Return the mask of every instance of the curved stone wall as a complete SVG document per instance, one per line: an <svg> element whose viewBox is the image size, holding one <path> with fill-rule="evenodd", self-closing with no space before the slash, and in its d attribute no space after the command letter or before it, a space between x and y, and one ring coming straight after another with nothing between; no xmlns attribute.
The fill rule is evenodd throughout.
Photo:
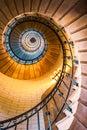
<svg viewBox="0 0 87 130"><path fill-rule="evenodd" d="M60 23L61 25L65 27L66 31L70 37L71 38L74 40L75 44L75 50L78 55L79 60L81 67L81 93L77 110L75 116L74 116L75 118L70 128L70 130L78 130L76 129L82 130L86 130L87 128L87 89L87 43L86 45L87 39L87 0L48 0L18 0L7 0L1 0L0 3L0 26L1 24L0 31L0 35L2 35L2 31L4 28L7 22L15 16L22 13L27 12L39 12L45 15L47 15L54 18L56 22ZM10 5L11 2L11 7ZM0 40L1 42L1 38Z"/></svg>

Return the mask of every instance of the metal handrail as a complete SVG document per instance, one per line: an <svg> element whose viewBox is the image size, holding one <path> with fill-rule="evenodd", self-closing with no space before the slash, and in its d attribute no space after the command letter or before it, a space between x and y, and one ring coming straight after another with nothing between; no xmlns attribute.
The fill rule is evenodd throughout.
<svg viewBox="0 0 87 130"><path fill-rule="evenodd" d="M52 19L51 24L55 25L55 29L54 31L60 40L61 42L61 44L63 52L63 62L62 71L60 75L59 80L56 84L54 88L52 90L41 102L31 109L19 115L9 119L2 121L0 121L0 130L4 130L14 127L16 128L17 125L22 123L23 122L27 120L37 113L43 108L47 105L54 96L57 91L59 91L59 89L64 78L66 73L65 69L66 63L66 59L65 57L67 56L65 50L66 48L64 46L64 41L61 40L61 37L60 39L59 36L60 31L61 33L65 39L69 48L68 52L69 51L70 52L71 62L72 64L70 70L71 68L71 77L73 80L73 55L72 51L71 46L68 41L64 33L61 29L59 31L59 29L54 23ZM64 99L64 103L63 103L61 108L58 112L54 119L51 123L51 127L52 126L58 117L61 113L67 101L67 99L69 95L70 90L72 85L72 80L70 80L70 84L69 84L66 98ZM49 130L49 126L48 128L45 130ZM49 23L50 25L50 22Z"/></svg>

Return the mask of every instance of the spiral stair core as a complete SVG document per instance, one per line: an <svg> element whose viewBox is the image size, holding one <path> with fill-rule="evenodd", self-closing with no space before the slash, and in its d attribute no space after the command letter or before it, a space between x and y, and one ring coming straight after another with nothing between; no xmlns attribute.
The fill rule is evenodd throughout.
<svg viewBox="0 0 87 130"><path fill-rule="evenodd" d="M0 78L0 129L1 130L39 130L87 130L87 72L86 74L87 66L87 57L86 55L87 51L87 47L86 43L87 39L87 1L85 0L71 0L73 1L65 0L19 0L21 1L13 0L1 0L0 3Z"/></svg>

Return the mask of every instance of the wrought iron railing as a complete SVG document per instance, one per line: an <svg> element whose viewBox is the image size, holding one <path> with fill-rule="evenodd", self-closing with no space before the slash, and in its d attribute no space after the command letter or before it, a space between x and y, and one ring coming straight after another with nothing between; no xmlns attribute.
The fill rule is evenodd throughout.
<svg viewBox="0 0 87 130"><path fill-rule="evenodd" d="M60 39L63 52L63 64L62 69L60 74L59 79L56 83L55 87L53 89L41 102L30 110L22 114L7 120L1 121L0 122L0 130L23 130L52 130L52 128L55 122L59 117L62 112L62 111L66 106L66 109L72 112L72 110L68 104L67 101L67 99L69 95L72 84L78 86L78 84L77 82L73 80L73 64L74 62L77 63L77 61L73 59L73 55L72 50L73 42L69 41L68 40L66 36L64 28L62 27L59 28L54 22L52 18L48 20L48 23L43 23L47 26L51 27L51 28L55 33L58 37ZM51 100L53 100L55 109L56 109L56 113L54 117L54 118L51 119L51 116L52 114L49 109L49 104ZM48 126L45 126L45 123L44 118L42 122L41 121L44 114L47 116L48 122ZM55 97L55 95L57 96L58 94L58 98L61 98L62 102L60 106L58 106L58 102ZM36 121L35 126L35 128L30 124L31 120L35 120ZM65 89L64 93L61 88L64 87ZM67 71L67 66L69 71L68 73ZM36 20L38 19L36 16ZM55 78L52 80L56 80ZM68 79L66 81L66 77ZM68 80L68 83L67 85L67 81ZM69 65L68 63L69 60ZM45 113L44 111L45 108ZM42 116L40 115L43 114ZM58 76L57 74L56 76ZM34 125L33 123L32 125Z"/></svg>

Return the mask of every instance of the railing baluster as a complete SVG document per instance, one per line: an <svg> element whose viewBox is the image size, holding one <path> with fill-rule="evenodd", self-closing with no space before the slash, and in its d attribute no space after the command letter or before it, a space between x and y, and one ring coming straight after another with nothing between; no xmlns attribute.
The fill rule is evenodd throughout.
<svg viewBox="0 0 87 130"><path fill-rule="evenodd" d="M46 115L48 120L49 128L46 130L52 130L51 122L50 117L50 112L48 111L48 107L46 103Z"/></svg>
<svg viewBox="0 0 87 130"><path fill-rule="evenodd" d="M40 121L39 116L39 112L37 112L38 124L38 130L40 130Z"/></svg>
<svg viewBox="0 0 87 130"><path fill-rule="evenodd" d="M65 63L65 66L68 66L69 68L73 67L69 65L70 64Z"/></svg>
<svg viewBox="0 0 87 130"><path fill-rule="evenodd" d="M62 28L57 29L57 32L61 32L60 31L64 30L64 27L60 27Z"/></svg>
<svg viewBox="0 0 87 130"><path fill-rule="evenodd" d="M69 88L67 84L66 84L64 80L62 80L62 81L67 89Z"/></svg>
<svg viewBox="0 0 87 130"><path fill-rule="evenodd" d="M59 109L58 107L55 99L53 95L53 100L57 110L58 113Z"/></svg>
<svg viewBox="0 0 87 130"><path fill-rule="evenodd" d="M27 121L26 130L29 130L29 118L27 118Z"/></svg>
<svg viewBox="0 0 87 130"><path fill-rule="evenodd" d="M14 126L14 130L17 130L17 123L16 125L17 121L16 118L14 121L13 119Z"/></svg>
<svg viewBox="0 0 87 130"><path fill-rule="evenodd" d="M60 95L63 99L66 106L66 109L70 112L72 113L72 108L67 104L66 100L63 95L63 91L62 93L59 89L59 97Z"/></svg>
<svg viewBox="0 0 87 130"><path fill-rule="evenodd" d="M73 59L73 63L79 64L78 63L80 62L77 60Z"/></svg>
<svg viewBox="0 0 87 130"><path fill-rule="evenodd" d="M15 130L17 130L17 124L14 129Z"/></svg>
<svg viewBox="0 0 87 130"><path fill-rule="evenodd" d="M69 77L73 85L78 86L80 85L76 82L76 81L71 78L70 74L66 73L66 76Z"/></svg>
<svg viewBox="0 0 87 130"><path fill-rule="evenodd" d="M69 44L73 46L74 45L73 41L64 41L64 44Z"/></svg>

